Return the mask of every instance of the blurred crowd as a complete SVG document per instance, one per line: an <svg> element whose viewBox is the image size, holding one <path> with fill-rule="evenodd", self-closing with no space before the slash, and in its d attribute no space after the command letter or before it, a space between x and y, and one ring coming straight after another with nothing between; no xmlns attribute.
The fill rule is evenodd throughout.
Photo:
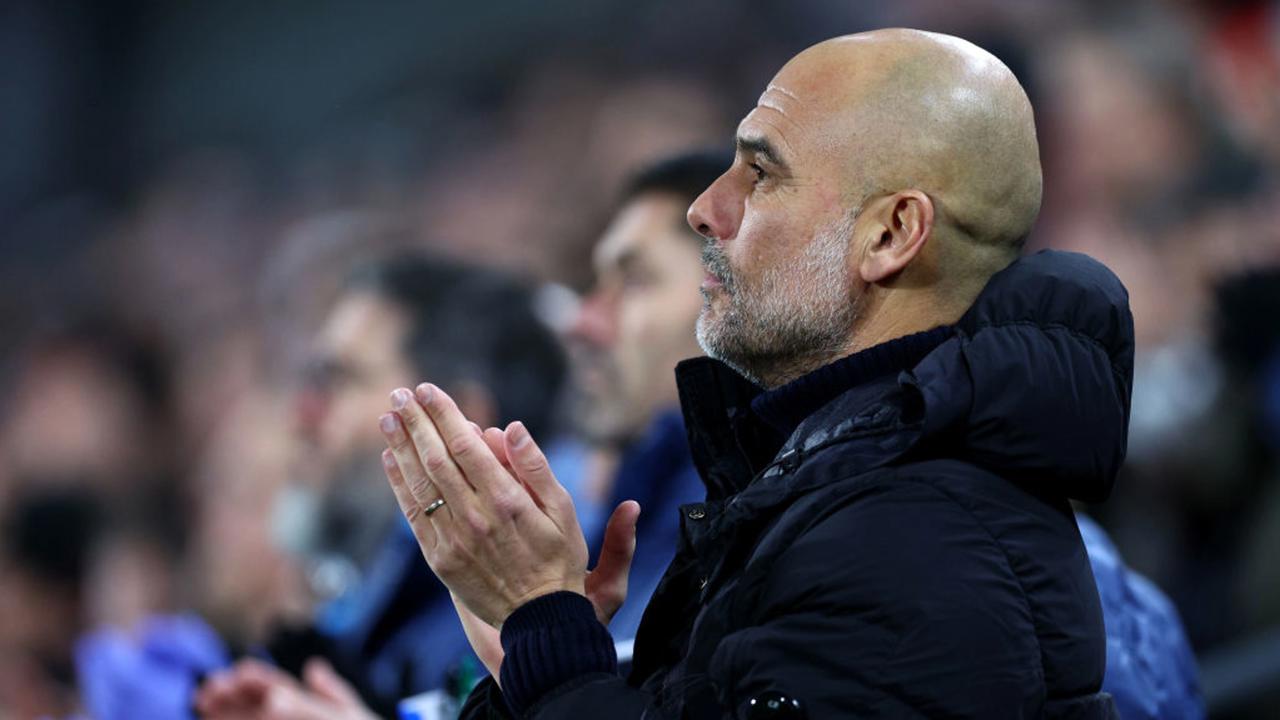
<svg viewBox="0 0 1280 720"><path fill-rule="evenodd" d="M83 638L106 627L132 633L154 618L201 618L218 638L181 634L212 667L307 619L350 590L376 541L358 536L359 518L397 512L376 461L322 434L370 435L391 387L376 384L378 357L347 357L379 341L342 332L379 333L366 308L347 308L349 328L333 315L363 267L421 252L521 277L533 321L563 333L580 320L578 296L592 285L592 252L632 171L677 150L728 147L735 123L780 62L814 40L872 27L902 25L955 33L994 51L1022 78L1036 108L1046 174L1044 210L1030 245L1086 252L1112 267L1130 290L1138 340L1128 463L1111 500L1087 511L1108 530L1126 561L1161 586L1177 606L1203 667L1210 707L1227 715L1270 703L1235 676L1217 686L1211 662L1246 651L1280 667L1280 241L1280 6L1266 1L840 3L821 1L733 4L698 0L686 3L536 3L509 16L376 14L380 26L335 2L298 6L299 19L237 3L181 11L162 3L8 3L0 12L0 52L18 76L1 91L7 159L0 160L0 567L0 719L87 712ZM566 397L551 384L529 400L545 414L543 436L573 438ZM255 101L238 115L207 105L242 81ZM328 406L340 383L368 383L370 403ZM496 306L456 292L472 319ZM348 62L341 84L326 94L324 71ZM577 459L579 464L617 462L604 452ZM288 55L296 36L321 45ZM372 362L369 378L338 362ZM328 57L326 41L352 57ZM135 91L148 81L169 93ZM296 91L302 111L284 109Z"/></svg>

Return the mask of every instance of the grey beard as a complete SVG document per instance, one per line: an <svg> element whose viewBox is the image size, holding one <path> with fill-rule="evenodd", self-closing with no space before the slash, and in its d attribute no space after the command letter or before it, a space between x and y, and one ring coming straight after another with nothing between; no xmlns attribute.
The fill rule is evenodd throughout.
<svg viewBox="0 0 1280 720"><path fill-rule="evenodd" d="M857 316L858 304L852 297L847 265L852 229L860 208L814 238L793 264L765 268L757 282L745 286L733 273L723 252L711 242L704 248L703 261L708 271L720 281L727 303L718 319L710 316L711 293L704 290L704 307L697 324L697 339L706 355L721 360L754 382L768 388L777 387L841 356L847 347Z"/></svg>

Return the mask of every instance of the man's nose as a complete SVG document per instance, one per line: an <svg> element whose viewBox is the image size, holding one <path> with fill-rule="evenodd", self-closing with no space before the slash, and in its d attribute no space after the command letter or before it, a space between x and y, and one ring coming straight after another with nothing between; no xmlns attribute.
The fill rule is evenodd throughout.
<svg viewBox="0 0 1280 720"><path fill-rule="evenodd" d="M690 227L702 237L722 242L736 236L742 215L742 201L736 195L726 172L696 198L688 210L686 218Z"/></svg>
<svg viewBox="0 0 1280 720"><path fill-rule="evenodd" d="M576 316L566 332L569 339L582 341L597 347L610 345L616 332L612 300L598 289L583 298Z"/></svg>
<svg viewBox="0 0 1280 720"><path fill-rule="evenodd" d="M318 388L312 387L304 387L296 394L294 402L294 415L298 430L307 440L314 440L318 437L320 428L327 416L330 404L328 393Z"/></svg>

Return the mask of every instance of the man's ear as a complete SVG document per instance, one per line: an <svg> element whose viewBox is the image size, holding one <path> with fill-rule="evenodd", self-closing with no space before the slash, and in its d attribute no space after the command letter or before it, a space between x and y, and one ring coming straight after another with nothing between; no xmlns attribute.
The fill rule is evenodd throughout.
<svg viewBox="0 0 1280 720"><path fill-rule="evenodd" d="M869 234L857 270L862 280L867 283L879 283L898 275L917 256L931 236L934 219L934 204L927 194L918 190L904 190L876 200L868 209L867 218L870 222L864 232Z"/></svg>

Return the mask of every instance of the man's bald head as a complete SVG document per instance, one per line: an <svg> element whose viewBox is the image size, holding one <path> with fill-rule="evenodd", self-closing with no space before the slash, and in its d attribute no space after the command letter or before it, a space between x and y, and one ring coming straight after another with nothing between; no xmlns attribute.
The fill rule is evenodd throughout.
<svg viewBox="0 0 1280 720"><path fill-rule="evenodd" d="M688 223L711 241L703 261L711 275L698 332L705 351L771 387L847 353L911 332L957 321L991 276L1015 259L1039 212L1042 180L1033 114L1027 96L1009 69L988 52L955 37L911 30L893 29L835 38L809 48L784 65L738 128L736 162L689 208Z"/></svg>
<svg viewBox="0 0 1280 720"><path fill-rule="evenodd" d="M1012 72L992 54L964 40L947 35L904 29L888 29L840 37L817 44L796 56L779 72L762 97L761 104L785 105L777 97L811 103L826 120L819 135L834 155L847 162L853 196L915 188L928 193L938 206L939 227L981 244L1017 250L1038 215L1043 187L1033 113L1029 100Z"/></svg>

